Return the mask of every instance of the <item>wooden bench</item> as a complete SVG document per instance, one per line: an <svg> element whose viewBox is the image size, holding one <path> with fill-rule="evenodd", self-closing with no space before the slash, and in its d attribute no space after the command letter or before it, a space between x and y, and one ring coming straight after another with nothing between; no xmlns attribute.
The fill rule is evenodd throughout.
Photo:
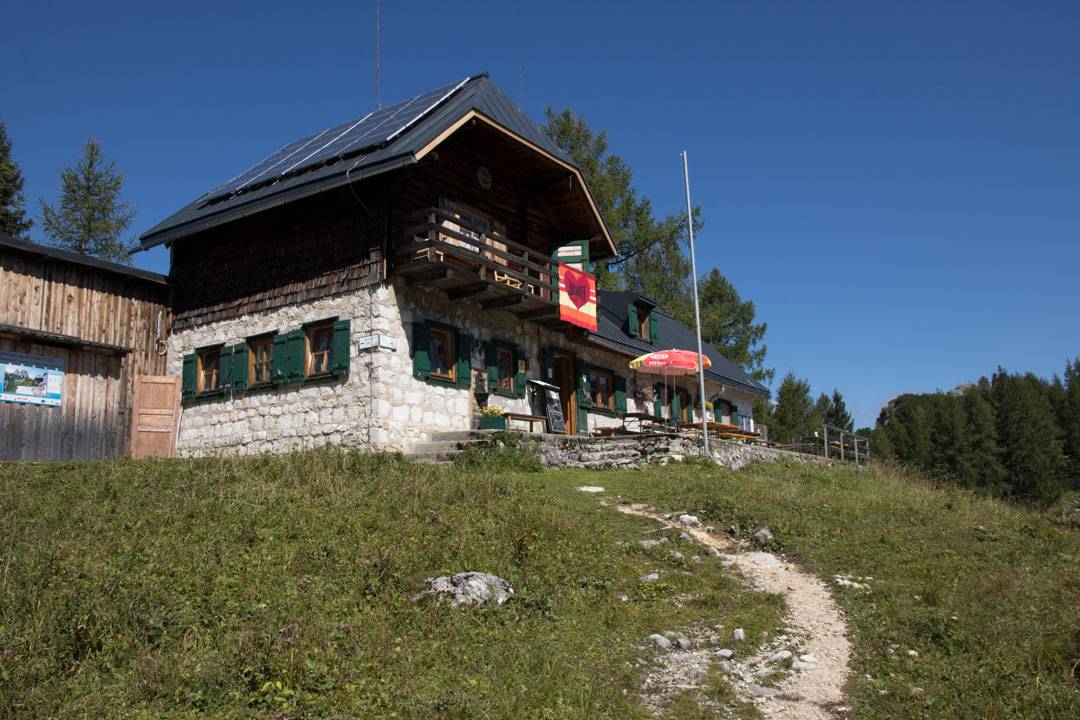
<svg viewBox="0 0 1080 720"><path fill-rule="evenodd" d="M511 421L516 420L529 423L529 431L534 432L533 427L536 422L541 423L541 432L545 432L547 419L545 416L520 413L514 413L506 412L502 414L507 421L508 429Z"/></svg>

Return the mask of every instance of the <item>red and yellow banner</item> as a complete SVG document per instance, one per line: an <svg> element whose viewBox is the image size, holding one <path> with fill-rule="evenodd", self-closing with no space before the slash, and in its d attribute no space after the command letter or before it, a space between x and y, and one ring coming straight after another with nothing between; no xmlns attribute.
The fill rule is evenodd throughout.
<svg viewBox="0 0 1080 720"><path fill-rule="evenodd" d="M560 319L594 332L597 330L597 302L596 279L594 275L574 268L569 265L559 263L559 313Z"/></svg>

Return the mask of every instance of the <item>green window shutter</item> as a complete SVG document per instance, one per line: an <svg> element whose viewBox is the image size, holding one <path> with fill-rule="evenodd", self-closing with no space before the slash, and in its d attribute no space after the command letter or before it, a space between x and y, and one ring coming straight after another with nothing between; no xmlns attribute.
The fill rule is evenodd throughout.
<svg viewBox="0 0 1080 720"><path fill-rule="evenodd" d="M713 401L713 420L717 422L722 422L722 412L719 399Z"/></svg>
<svg viewBox="0 0 1080 720"><path fill-rule="evenodd" d="M233 346L223 345L219 351L218 384L219 390L228 391L232 390L234 372L233 361Z"/></svg>
<svg viewBox="0 0 1080 720"><path fill-rule="evenodd" d="M662 417L662 411L663 407L661 399L661 390L659 384L654 384L653 388L654 392L653 414L658 417Z"/></svg>
<svg viewBox="0 0 1080 720"><path fill-rule="evenodd" d="M525 354L519 350L515 350L514 355L515 381L515 394L519 397L524 397L526 393L526 373L519 369L522 361L525 360Z"/></svg>
<svg viewBox="0 0 1080 720"><path fill-rule="evenodd" d="M348 374L350 368L351 340L351 323L349 319L340 319L334 322L331 350L331 372L335 375Z"/></svg>
<svg viewBox="0 0 1080 720"><path fill-rule="evenodd" d="M555 367L554 352L550 347L544 349L542 353L542 368L541 379L549 383L554 383L555 375L554 365Z"/></svg>
<svg viewBox="0 0 1080 720"><path fill-rule="evenodd" d="M490 340L485 343L485 360L488 382L488 391L494 393L498 386L499 374L497 345Z"/></svg>
<svg viewBox="0 0 1080 720"><path fill-rule="evenodd" d="M305 335L303 329L297 329L287 333L286 338L286 382L298 382L304 380L305 370Z"/></svg>
<svg viewBox="0 0 1080 720"><path fill-rule="evenodd" d="M459 331L457 335L457 383L458 387L468 388L471 387L471 337L466 333Z"/></svg>
<svg viewBox="0 0 1080 720"><path fill-rule="evenodd" d="M741 416L736 406L732 403L731 410L731 424L738 426L741 426Z"/></svg>
<svg viewBox="0 0 1080 720"><path fill-rule="evenodd" d="M273 384L280 384L286 382L288 378L287 357L287 335L280 333L274 336L272 345L271 356L271 380Z"/></svg>
<svg viewBox="0 0 1080 720"><path fill-rule="evenodd" d="M232 347L232 375L231 384L233 392L242 392L246 390L248 386L248 374L249 364L248 347L246 341L242 341Z"/></svg>
<svg viewBox="0 0 1080 720"><path fill-rule="evenodd" d="M649 332L650 336L647 340L652 344L658 344L658 318L654 310L650 311L648 320L649 326Z"/></svg>
<svg viewBox="0 0 1080 720"><path fill-rule="evenodd" d="M615 410L619 413L625 413L627 410L627 388L626 377L619 375L614 375Z"/></svg>
<svg viewBox="0 0 1080 720"><path fill-rule="evenodd" d="M577 423L577 436L589 436L588 419L588 412L587 408L579 407L576 417Z"/></svg>
<svg viewBox="0 0 1080 720"><path fill-rule="evenodd" d="M183 355L181 381L181 396L182 400L190 400L194 398L196 394L196 374L197 366L195 353Z"/></svg>
<svg viewBox="0 0 1080 720"><path fill-rule="evenodd" d="M587 369L584 361L580 359L575 359L575 365L578 388L577 386L578 402L579 406L584 407L592 407L592 396Z"/></svg>
<svg viewBox="0 0 1080 720"><path fill-rule="evenodd" d="M414 322L412 326L413 332L412 344L413 360L413 373L415 377L425 378L431 373L430 350L430 336L426 322Z"/></svg>
<svg viewBox="0 0 1080 720"><path fill-rule="evenodd" d="M681 419L681 398L678 390L673 390L671 397L671 418L677 421Z"/></svg>
<svg viewBox="0 0 1080 720"><path fill-rule="evenodd" d="M688 405L687 410L687 416L688 422L694 422L694 410L697 404L696 399L689 395L687 398Z"/></svg>
<svg viewBox="0 0 1080 720"><path fill-rule="evenodd" d="M638 335L639 322L637 305L631 302L628 308L629 312L628 329L631 336L637 337Z"/></svg>

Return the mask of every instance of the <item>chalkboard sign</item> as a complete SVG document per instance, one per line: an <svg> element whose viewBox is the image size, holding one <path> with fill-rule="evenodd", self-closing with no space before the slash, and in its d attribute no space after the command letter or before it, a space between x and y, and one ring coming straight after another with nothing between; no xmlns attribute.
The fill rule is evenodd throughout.
<svg viewBox="0 0 1080 720"><path fill-rule="evenodd" d="M558 389L549 386L544 389L544 394L546 405L546 412L548 420L548 429L550 433L561 434L565 434L565 424L561 409L561 403Z"/></svg>

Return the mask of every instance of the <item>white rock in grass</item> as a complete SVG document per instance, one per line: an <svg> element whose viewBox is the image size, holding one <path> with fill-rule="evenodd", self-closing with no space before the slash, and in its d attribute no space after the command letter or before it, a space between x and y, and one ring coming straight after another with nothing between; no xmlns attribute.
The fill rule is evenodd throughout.
<svg viewBox="0 0 1080 720"><path fill-rule="evenodd" d="M644 583L650 583L657 582L660 578L659 574L655 572L641 576L640 581Z"/></svg>
<svg viewBox="0 0 1080 720"><path fill-rule="evenodd" d="M720 657L724 659L729 659L733 657L734 653L731 649L724 649L718 650L716 654Z"/></svg>
<svg viewBox="0 0 1080 720"><path fill-rule="evenodd" d="M672 642L662 635L658 634L651 634L647 639L662 649L666 650L672 647Z"/></svg>
<svg viewBox="0 0 1080 720"><path fill-rule="evenodd" d="M711 546L707 548L707 552L710 556L715 557L719 557L722 553L716 548Z"/></svg>
<svg viewBox="0 0 1080 720"><path fill-rule="evenodd" d="M576 488L578 491L586 493L600 493L604 492L604 488L600 486L581 486Z"/></svg>
<svg viewBox="0 0 1080 720"><path fill-rule="evenodd" d="M464 572L449 576L443 576L428 578L424 581L430 588L413 597L413 602L429 597L437 599L448 596L452 606L494 604L500 605L506 602L514 592L513 588L503 579L490 574L478 572Z"/></svg>
<svg viewBox="0 0 1080 720"><path fill-rule="evenodd" d="M785 662L791 659L793 655L790 651L784 650L780 650L770 655L768 659L770 662L777 663Z"/></svg>
<svg viewBox="0 0 1080 720"><path fill-rule="evenodd" d="M740 642L745 641L746 637L745 632L743 628L737 628L733 630L733 636L734 640Z"/></svg>
<svg viewBox="0 0 1080 720"><path fill-rule="evenodd" d="M700 526L701 524L700 520L695 516L688 514L683 514L678 517L678 522L693 527Z"/></svg>
<svg viewBox="0 0 1080 720"><path fill-rule="evenodd" d="M658 540L649 539L645 540L640 540L639 545L644 549L648 550L653 548L661 544L667 543L667 538L663 538Z"/></svg>
<svg viewBox="0 0 1080 720"><path fill-rule="evenodd" d="M763 547L769 544L775 539L773 533L766 527L762 527L757 530L752 537L754 541L758 546Z"/></svg>
<svg viewBox="0 0 1080 720"><path fill-rule="evenodd" d="M684 560L684 555L680 552L672 550L670 552L670 556L673 560L680 561Z"/></svg>
<svg viewBox="0 0 1080 720"><path fill-rule="evenodd" d="M774 688L770 688L751 683L748 688L751 694L757 697L774 697L779 691Z"/></svg>
<svg viewBox="0 0 1080 720"><path fill-rule="evenodd" d="M685 650L690 650L692 647L692 645L688 638L680 638L676 640L676 644L680 649Z"/></svg>
<svg viewBox="0 0 1080 720"><path fill-rule="evenodd" d="M703 562L702 561L701 557L697 555L693 555L692 557L691 555L690 561L695 564L700 564Z"/></svg>

